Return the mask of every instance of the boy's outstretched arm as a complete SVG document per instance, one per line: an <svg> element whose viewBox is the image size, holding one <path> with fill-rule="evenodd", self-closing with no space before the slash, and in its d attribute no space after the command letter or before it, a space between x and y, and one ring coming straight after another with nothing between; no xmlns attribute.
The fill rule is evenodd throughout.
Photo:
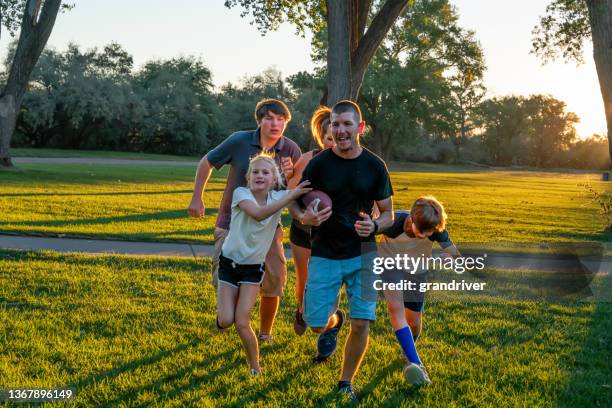
<svg viewBox="0 0 612 408"><path fill-rule="evenodd" d="M392 226L394 221L393 200L391 195L389 198L380 201L376 201L376 205L380 213L379 217L375 219L378 225L378 231L382 231Z"/></svg>
<svg viewBox="0 0 612 408"><path fill-rule="evenodd" d="M442 250L443 254L447 254L452 257L455 258L460 257L462 256L460 252L453 242L449 240L448 241L442 242L439 243Z"/></svg>
<svg viewBox="0 0 612 408"><path fill-rule="evenodd" d="M194 189L191 201L188 208L188 214L193 217L200 217L204 215L205 209L203 199L203 194L208 180L212 172L212 166L205 155L199 162L196 174Z"/></svg>

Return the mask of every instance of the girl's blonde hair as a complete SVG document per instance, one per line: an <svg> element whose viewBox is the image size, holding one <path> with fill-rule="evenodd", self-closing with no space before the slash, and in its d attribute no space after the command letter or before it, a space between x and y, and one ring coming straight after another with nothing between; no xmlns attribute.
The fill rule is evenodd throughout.
<svg viewBox="0 0 612 408"><path fill-rule="evenodd" d="M251 189L250 182L250 178L252 171L253 167L256 162L263 161L269 164L271 168L273 176L276 180L276 184L274 188L277 189L284 188L285 186L279 169L274 159L274 154L263 152L251 158L249 162L249 165L246 176L247 183L247 187Z"/></svg>
<svg viewBox="0 0 612 408"><path fill-rule="evenodd" d="M330 119L331 109L326 106L319 106L312 115L310 123L311 132L314 139L321 149L324 147L324 137L331 122Z"/></svg>
<svg viewBox="0 0 612 408"><path fill-rule="evenodd" d="M410 212L410 217L417 228L422 232L433 230L439 232L444 231L447 216L443 206L434 196L428 195L430 196L421 196L415 201Z"/></svg>

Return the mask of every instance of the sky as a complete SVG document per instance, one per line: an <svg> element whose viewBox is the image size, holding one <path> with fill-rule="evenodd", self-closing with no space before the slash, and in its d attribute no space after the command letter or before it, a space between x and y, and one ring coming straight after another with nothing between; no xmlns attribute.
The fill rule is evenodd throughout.
<svg viewBox="0 0 612 408"><path fill-rule="evenodd" d="M48 45L62 52L71 41L83 48L102 47L112 41L120 43L133 57L137 68L151 59L164 59L182 55L193 55L202 59L212 72L215 85L220 86L228 82L236 82L245 76L253 76L273 66L285 76L315 67L310 60L310 38L297 37L293 26L284 23L278 31L262 36L248 18L241 18L239 8L227 9L223 0L175 0L171 2L159 0L137 1L113 0L74 0L76 7L58 17ZM542 94L548 94L567 103L567 110L577 113L582 121L576 126L580 137L588 137L594 133L605 134L606 125L603 105L590 46L585 51L585 64L578 66L574 62L566 63L559 61L545 65L536 57L529 54L532 30L550 0L450 0L457 10L461 27L474 31L484 50L487 67L485 82L489 96ZM4 59L11 36L3 29L0 41L0 58Z"/></svg>

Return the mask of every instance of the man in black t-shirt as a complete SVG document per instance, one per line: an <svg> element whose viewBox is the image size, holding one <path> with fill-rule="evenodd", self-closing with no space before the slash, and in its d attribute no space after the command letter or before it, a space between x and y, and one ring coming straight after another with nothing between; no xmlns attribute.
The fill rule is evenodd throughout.
<svg viewBox="0 0 612 408"><path fill-rule="evenodd" d="M340 391L356 399L351 382L358 369L367 348L369 323L375 319L376 299L366 296L362 278L373 272L362 265L362 244L375 241L374 235L380 230L390 227L393 221L392 187L387 169L383 160L360 145L359 138L364 128L359 107L351 101L341 101L332 108L331 123L335 146L320 153L310 161L303 174L302 180L309 180L313 189L327 193L332 200L332 208L316 212L313 203L304 211L296 204L291 205L290 209L294 218L307 225L314 225L312 241L312 252L304 297L304 320L313 331L319 333L317 360L326 360L336 350L338 333L345 320L345 313L337 307L341 288L346 284L351 322L350 333L346 342L342 372L339 384ZM372 220L371 213L375 202L381 213L377 219Z"/></svg>

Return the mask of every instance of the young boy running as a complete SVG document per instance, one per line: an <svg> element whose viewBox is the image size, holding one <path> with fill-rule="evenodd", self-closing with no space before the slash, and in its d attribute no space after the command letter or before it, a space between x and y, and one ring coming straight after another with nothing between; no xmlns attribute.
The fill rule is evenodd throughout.
<svg viewBox="0 0 612 408"><path fill-rule="evenodd" d="M434 196L422 196L415 201L410 211L396 210L393 225L389 228L383 231L379 244L379 256L393 257L397 254L406 254L413 257L432 257L433 242L438 242L443 251L443 257L457 257L461 256L456 247L451 240L445 226L447 217L443 206ZM391 323L401 348L409 363L404 369L404 374L407 381L412 384L418 385L431 384L430 380L417 352L415 344L422 330L422 314L424 306L423 293L416 291L407 291L385 290L384 293L389 313ZM424 280L427 271L418 271L415 275L410 275L405 271L394 270L383 273L384 279L388 281L397 281L408 278L414 281Z"/></svg>

